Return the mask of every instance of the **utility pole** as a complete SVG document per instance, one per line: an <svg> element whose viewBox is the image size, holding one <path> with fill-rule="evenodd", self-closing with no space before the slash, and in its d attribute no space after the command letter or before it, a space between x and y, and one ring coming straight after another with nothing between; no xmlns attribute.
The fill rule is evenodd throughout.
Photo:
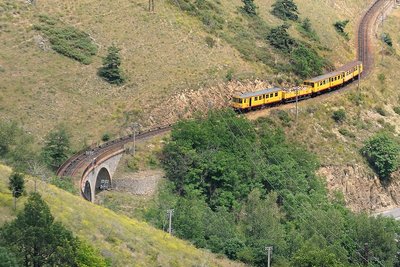
<svg viewBox="0 0 400 267"><path fill-rule="evenodd" d="M149 0L149 12L154 12L155 5L154 4L154 0Z"/></svg>
<svg viewBox="0 0 400 267"><path fill-rule="evenodd" d="M384 35L384 14L382 11L381 16L382 21L381 24L382 29L381 42L381 64L383 64L384 50L384 39L383 41Z"/></svg>
<svg viewBox="0 0 400 267"><path fill-rule="evenodd" d="M135 122L135 124L134 122L132 126L133 132L133 157L135 157L136 149L136 130L138 130L140 126L139 124Z"/></svg>
<svg viewBox="0 0 400 267"><path fill-rule="evenodd" d="M266 250L268 259L267 260L267 266L270 267L271 256L273 248L272 246L266 246L265 249Z"/></svg>
<svg viewBox="0 0 400 267"><path fill-rule="evenodd" d="M299 87L296 87L295 91L296 89L296 125L298 122L298 93Z"/></svg>
<svg viewBox="0 0 400 267"><path fill-rule="evenodd" d="M169 221L168 233L171 235L172 235L172 216L174 212L174 209L168 209L167 212L168 217Z"/></svg>

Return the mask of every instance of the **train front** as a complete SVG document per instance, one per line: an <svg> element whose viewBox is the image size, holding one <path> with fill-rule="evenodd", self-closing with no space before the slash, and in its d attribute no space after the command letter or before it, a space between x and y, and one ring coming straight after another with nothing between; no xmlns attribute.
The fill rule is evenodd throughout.
<svg viewBox="0 0 400 267"><path fill-rule="evenodd" d="M230 105L235 111L242 110L246 108L245 106L244 99L240 96L237 95L232 97Z"/></svg>

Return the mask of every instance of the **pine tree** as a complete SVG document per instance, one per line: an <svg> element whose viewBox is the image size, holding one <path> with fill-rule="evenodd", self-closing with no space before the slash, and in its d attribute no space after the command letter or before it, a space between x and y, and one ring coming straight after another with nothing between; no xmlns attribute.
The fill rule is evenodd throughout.
<svg viewBox="0 0 400 267"><path fill-rule="evenodd" d="M12 191L13 197L18 198L23 194L24 188L24 176L20 173L12 173L9 178L9 189Z"/></svg>
<svg viewBox="0 0 400 267"><path fill-rule="evenodd" d="M271 6L273 7L272 12L272 14L279 18L283 20L290 20L297 21L298 19L298 10L297 6L294 2L293 0L278 0Z"/></svg>
<svg viewBox="0 0 400 267"><path fill-rule="evenodd" d="M103 67L99 70L98 74L105 80L110 83L120 85L124 83L125 79L120 68L121 63L121 59L119 53L119 49L113 45L112 46L108 48L108 54L103 60Z"/></svg>
<svg viewBox="0 0 400 267"><path fill-rule="evenodd" d="M22 213L19 214L15 220L10 223L5 224L1 230L0 235L0 239L4 240L6 245L18 258L23 260L25 266L76 266L76 256L78 248L77 240L73 237L72 233L68 230L60 223L54 222L54 218L51 214L48 205L42 199L38 193L32 193L29 198Z"/></svg>
<svg viewBox="0 0 400 267"><path fill-rule="evenodd" d="M51 132L46 136L45 145L42 150L42 156L46 164L51 168L57 169L68 157L68 153L70 149L70 143L68 134L64 128L60 128Z"/></svg>
<svg viewBox="0 0 400 267"><path fill-rule="evenodd" d="M257 14L256 10L257 8L257 7L254 2L253 0L242 0L243 4L244 2L243 10L248 14L252 16L258 15Z"/></svg>

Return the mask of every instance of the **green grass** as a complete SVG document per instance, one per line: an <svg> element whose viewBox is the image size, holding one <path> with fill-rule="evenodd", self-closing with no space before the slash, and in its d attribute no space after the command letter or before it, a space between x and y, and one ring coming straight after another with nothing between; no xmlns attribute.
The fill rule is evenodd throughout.
<svg viewBox="0 0 400 267"><path fill-rule="evenodd" d="M228 261L196 248L188 243L170 236L164 232L155 229L143 222L120 215L110 210L84 201L80 196L75 196L49 184L38 182L38 190L51 209L53 215L75 234L88 241L100 250L103 255L111 259L113 266L192 266L196 265L217 266L240 266L241 264ZM0 224L11 220L16 215L12 210L12 198L6 187L6 183L11 170L4 165L0 165ZM18 201L18 210L22 209L26 197L21 197ZM33 181L28 178L27 183L28 192L33 190Z"/></svg>

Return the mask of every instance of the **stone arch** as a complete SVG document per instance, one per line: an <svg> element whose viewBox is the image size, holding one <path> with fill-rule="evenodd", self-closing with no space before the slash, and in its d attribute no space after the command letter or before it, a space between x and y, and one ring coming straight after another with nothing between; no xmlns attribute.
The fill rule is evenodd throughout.
<svg viewBox="0 0 400 267"><path fill-rule="evenodd" d="M101 191L105 190L111 187L111 177L110 173L107 168L103 167L104 168L101 168L97 175L95 188L95 192L96 194Z"/></svg>
<svg viewBox="0 0 400 267"><path fill-rule="evenodd" d="M84 193L83 191L85 197L88 201L92 201L92 197L91 186L89 181L86 181L84 189Z"/></svg>

